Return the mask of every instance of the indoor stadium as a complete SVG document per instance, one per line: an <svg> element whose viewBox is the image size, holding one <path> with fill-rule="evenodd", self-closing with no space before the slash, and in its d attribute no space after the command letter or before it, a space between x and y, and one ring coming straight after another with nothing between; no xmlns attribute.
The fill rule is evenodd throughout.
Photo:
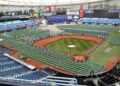
<svg viewBox="0 0 120 86"><path fill-rule="evenodd" d="M0 86L120 86L120 0L0 0Z"/></svg>

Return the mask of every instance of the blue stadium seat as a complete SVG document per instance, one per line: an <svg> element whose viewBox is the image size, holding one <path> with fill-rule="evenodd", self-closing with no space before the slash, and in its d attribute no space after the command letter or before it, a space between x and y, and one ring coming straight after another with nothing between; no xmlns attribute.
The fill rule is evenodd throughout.
<svg viewBox="0 0 120 86"><path fill-rule="evenodd" d="M90 18L83 18L82 21L84 24L91 24L90 20L92 19Z"/></svg>
<svg viewBox="0 0 120 86"><path fill-rule="evenodd" d="M104 25L108 24L109 20L108 18L100 18L98 24L103 25Z"/></svg>
<svg viewBox="0 0 120 86"><path fill-rule="evenodd" d="M91 18L90 23L93 24L98 24L99 20L99 18Z"/></svg>
<svg viewBox="0 0 120 86"><path fill-rule="evenodd" d="M12 30L20 28L22 28L30 26L38 26L40 24L31 20L26 20L24 21L16 21L10 22L0 23L0 31Z"/></svg>
<svg viewBox="0 0 120 86"><path fill-rule="evenodd" d="M24 75L20 77L17 78L21 79L26 79L31 80L35 80L48 76L48 74L44 72L40 71L35 71L29 74L25 75Z"/></svg>
<svg viewBox="0 0 120 86"><path fill-rule="evenodd" d="M64 16L53 16L48 19L48 23L53 23L51 24L56 23L63 23L68 21L66 20L68 20L66 15L62 15Z"/></svg>
<svg viewBox="0 0 120 86"><path fill-rule="evenodd" d="M3 55L4 53L10 51L10 50L5 48L1 46L0 47L0 77L8 78L6 77L19 79L34 80L39 80L41 78L48 76L48 73L42 70L33 70L29 69L21 64L16 62L16 61L13 60L8 57Z"/></svg>

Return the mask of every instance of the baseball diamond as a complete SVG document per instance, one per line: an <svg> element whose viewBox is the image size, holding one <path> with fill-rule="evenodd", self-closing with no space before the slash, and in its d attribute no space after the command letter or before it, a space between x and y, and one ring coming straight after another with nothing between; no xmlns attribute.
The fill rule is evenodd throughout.
<svg viewBox="0 0 120 86"><path fill-rule="evenodd" d="M12 50L10 54L12 56L17 59L19 59L23 61L28 64L30 64L34 66L38 69L51 69L59 73L65 74L67 75L79 77L84 76L90 76L99 75L109 71L113 68L114 68L116 64L120 61L119 57L120 53L119 51L120 47L119 45L119 41L117 40L116 45L113 41L117 39L118 36L118 29L108 28L104 29L96 26L98 28L94 31L91 30L95 27L89 29L89 27L87 26L79 25L80 29L79 31L78 26L72 25L75 27L73 28L67 28L72 26L67 25L69 26L64 25L66 26L59 26L59 30L63 30L59 33L54 34L51 34L52 32L47 31L39 29L28 29L18 30L10 32L8 32L0 36L1 41L0 42L1 45Z"/></svg>

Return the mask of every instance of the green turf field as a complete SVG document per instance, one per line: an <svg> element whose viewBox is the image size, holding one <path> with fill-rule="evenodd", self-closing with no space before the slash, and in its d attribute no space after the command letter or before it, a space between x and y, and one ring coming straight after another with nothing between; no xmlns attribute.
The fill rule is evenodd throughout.
<svg viewBox="0 0 120 86"><path fill-rule="evenodd" d="M59 40L53 43L48 45L47 47L51 49L56 50L58 51L67 53L72 54L83 54L88 50L97 44L95 43L90 41L84 40L82 40L69 38L67 39L65 39ZM68 45L74 45L77 47L72 48L68 47Z"/></svg>
<svg viewBox="0 0 120 86"><path fill-rule="evenodd" d="M117 34L120 34L118 27L104 26L99 26L93 25L95 26L90 25L92 26L80 25L68 25L64 26L59 26L59 28L62 28L60 29L67 31L64 29L68 28L66 29L71 28L75 30L74 31L77 29L78 31L79 29L84 31L89 30L100 31L104 31L110 33L111 33L108 37L107 35L108 40L106 40L106 42L101 45L92 53L91 53L90 57L90 61L94 62L98 64L100 64L104 66L105 66L107 65L109 61L114 60L115 60L119 57L117 56L120 56L120 46L112 45L109 41L112 39L110 38L116 37ZM117 43L117 41L114 41L114 43ZM71 29L67 30L69 31ZM78 32L77 30L76 32Z"/></svg>

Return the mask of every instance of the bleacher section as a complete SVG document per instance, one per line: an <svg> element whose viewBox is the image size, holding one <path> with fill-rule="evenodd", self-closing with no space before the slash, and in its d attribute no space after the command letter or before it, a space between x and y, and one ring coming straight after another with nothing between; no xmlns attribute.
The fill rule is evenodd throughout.
<svg viewBox="0 0 120 86"><path fill-rule="evenodd" d="M115 31L117 31L113 28L115 27L107 26L101 26L93 25L95 26L81 25L65 25L63 26L59 26L60 29L66 32L71 33L76 33L84 35L88 35L97 36L105 36L105 37L114 32Z"/></svg>
<svg viewBox="0 0 120 86"><path fill-rule="evenodd" d="M117 46L120 46L120 36L115 36L111 38L110 43Z"/></svg>
<svg viewBox="0 0 120 86"><path fill-rule="evenodd" d="M93 24L97 24L99 22L99 18L92 18L92 20L91 18L89 22L91 22ZM81 21L82 23L82 20Z"/></svg>
<svg viewBox="0 0 120 86"><path fill-rule="evenodd" d="M89 24L89 23L91 19L89 18L83 18L82 21L84 24Z"/></svg>
<svg viewBox="0 0 120 86"><path fill-rule="evenodd" d="M77 21L80 22L82 22L84 24L93 24L106 25L120 25L120 19L116 19L102 18L81 18Z"/></svg>
<svg viewBox="0 0 120 86"><path fill-rule="evenodd" d="M7 49L0 46L0 77L9 78L23 79L28 80L40 80L40 79L45 77L49 75L48 73L42 70L34 70L34 71L30 69L29 69L21 64L20 64L6 56L3 55L3 54Z"/></svg>
<svg viewBox="0 0 120 86"><path fill-rule="evenodd" d="M84 24L89 25L87 24L92 24L105 25L120 25L120 19L116 19L102 18L87 18L83 17L85 18L80 18L79 20L75 21L73 17L71 20L71 22L75 22L73 21L78 22L82 22ZM58 23L62 23L69 22L69 18L68 20L69 16L65 15L58 15L56 16L52 16L49 18L48 19L48 23L51 24ZM71 17L72 17L72 16L71 15Z"/></svg>
<svg viewBox="0 0 120 86"><path fill-rule="evenodd" d="M15 21L3 22L0 23L0 31L14 30L21 28L30 27L39 25L40 24L31 20L27 20L23 21L17 20L19 21Z"/></svg>
<svg viewBox="0 0 120 86"><path fill-rule="evenodd" d="M69 29L64 29L65 32L74 33L78 33L82 35L86 35L97 36L107 36L109 34L105 32L100 32L94 31L96 32L90 31L79 30Z"/></svg>
<svg viewBox="0 0 120 86"><path fill-rule="evenodd" d="M13 39L4 38L4 42L9 43L15 48L13 49L15 49L19 50L21 54L27 57L31 57L29 58L36 60L37 62L44 63L44 64L59 68L59 69L67 71L72 73L76 75L90 75L91 71L94 71L95 75L96 73L100 73L104 71L104 70L103 66L99 65L98 65L95 63L89 61L84 63L75 62L67 57L66 55L58 54L60 53L55 53L46 49L45 49L34 47L30 45L26 45L22 43L21 43L18 41L13 40L15 39L11 40Z"/></svg>
<svg viewBox="0 0 120 86"><path fill-rule="evenodd" d="M15 38L13 39L20 40L22 42L24 42L26 44L31 44L32 42L41 38L45 38L51 35L50 34L50 33L45 31L41 31L41 30L36 28L34 29L26 29L17 31L16 29L16 31L12 31L8 33L5 34L5 36Z"/></svg>
<svg viewBox="0 0 120 86"><path fill-rule="evenodd" d="M2 80L2 83L7 84L16 85L33 86L45 86L50 85L53 83L51 82L46 82L46 78L45 77L49 75L53 75L52 71L54 71L50 69L40 70L32 70L24 66L23 65L16 62L12 59L7 57L8 56L4 56L3 54L9 51L10 52L11 50L5 48L1 46L0 47L0 83ZM60 83L57 85L61 85L65 83L64 81ZM73 83L69 83L67 84L66 82L66 86L69 86L67 85L71 84ZM76 86L77 82L77 80L75 85L71 85L73 86ZM74 80L76 80L75 78Z"/></svg>
<svg viewBox="0 0 120 86"><path fill-rule="evenodd" d="M7 53L5 53L4 56L6 56L15 61L23 65L24 66L25 66L30 69L33 70L36 68L36 67L26 63L26 62L20 60L13 57Z"/></svg>

